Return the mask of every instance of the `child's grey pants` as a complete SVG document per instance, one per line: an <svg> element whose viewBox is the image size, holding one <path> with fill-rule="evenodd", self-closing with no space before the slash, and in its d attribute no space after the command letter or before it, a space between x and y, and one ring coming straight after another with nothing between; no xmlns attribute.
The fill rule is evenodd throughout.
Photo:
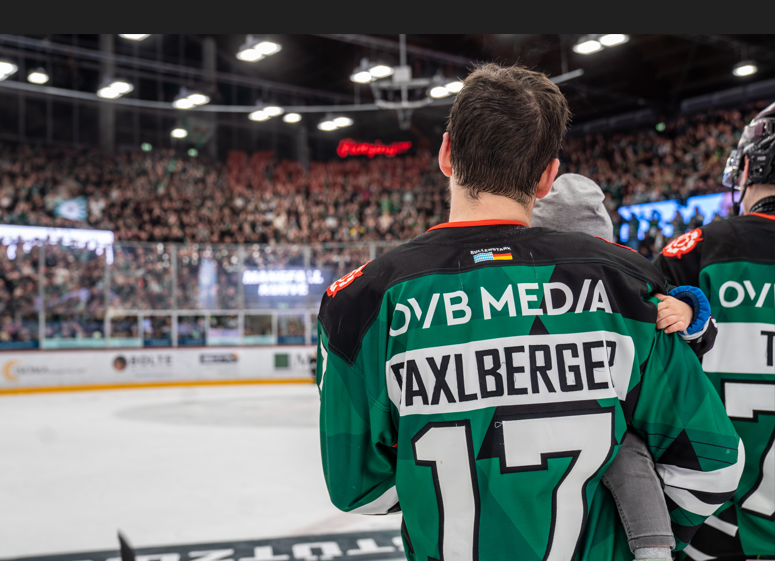
<svg viewBox="0 0 775 561"><path fill-rule="evenodd" d="M669 514L665 503L661 482L656 474L653 460L643 440L628 428L617 456L602 478L602 482L610 491L617 505L622 522L626 531L631 552L638 548L661 546L675 547L675 541L672 533Z"/></svg>

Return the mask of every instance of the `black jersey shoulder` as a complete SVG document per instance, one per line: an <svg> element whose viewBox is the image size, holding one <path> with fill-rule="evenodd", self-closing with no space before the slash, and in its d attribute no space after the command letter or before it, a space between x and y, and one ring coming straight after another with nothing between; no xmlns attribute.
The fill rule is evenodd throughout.
<svg viewBox="0 0 775 561"><path fill-rule="evenodd" d="M561 232L543 228L499 225L461 228L448 228L427 232L369 262L352 282L331 296L329 291L323 298L318 318L329 340L329 348L349 363L354 362L363 336L376 319L385 293L392 286L419 277L434 274L458 274L487 267L534 266L556 265L551 281L563 282L572 288L587 278L605 278L606 285L626 296L612 302L616 312L621 312L616 301L631 300L631 309L624 310L625 315L651 322L652 309L644 309L641 298L630 298L636 290L641 296L648 291L664 291L664 278L645 258L628 248L580 233ZM486 261L475 264L471 251L483 250L510 252L513 258L508 261Z"/></svg>
<svg viewBox="0 0 775 561"><path fill-rule="evenodd" d="M744 261L764 263L775 263L775 215L745 215L722 220L716 221L702 227L702 267L715 263L730 261Z"/></svg>

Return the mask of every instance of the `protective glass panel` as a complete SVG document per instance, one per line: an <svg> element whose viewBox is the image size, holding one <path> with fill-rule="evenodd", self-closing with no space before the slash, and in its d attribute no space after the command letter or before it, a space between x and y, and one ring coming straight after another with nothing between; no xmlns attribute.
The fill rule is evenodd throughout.
<svg viewBox="0 0 775 561"><path fill-rule="evenodd" d="M140 336L139 323L139 318L135 315L128 315L126 316L115 316L110 318L110 331L109 346L117 348L133 348L142 346L142 340Z"/></svg>
<svg viewBox="0 0 775 561"><path fill-rule="evenodd" d="M161 310L174 308L173 297L173 282L171 256L173 250L172 246L160 243L147 245L119 244L114 245L114 261L110 268L110 281L109 302L112 310Z"/></svg>
<svg viewBox="0 0 775 561"><path fill-rule="evenodd" d="M317 319L318 314L313 312L310 316L310 344L317 344L318 340L318 336Z"/></svg>
<svg viewBox="0 0 775 561"><path fill-rule="evenodd" d="M104 287L106 256L107 252L98 252L93 249L57 244L49 244L44 247L44 302L46 312L55 314L74 313L93 315L103 315L105 308L105 298Z"/></svg>
<svg viewBox="0 0 775 561"><path fill-rule="evenodd" d="M322 298L322 294L329 285L351 271L360 267L368 262L371 258L371 249L370 244L349 245L337 244L327 244L323 245L312 245L310 267L322 270L326 279L331 279L317 298L317 303Z"/></svg>
<svg viewBox="0 0 775 561"><path fill-rule="evenodd" d="M276 344L276 340L272 331L272 315L256 315L246 314L244 318L244 335L243 340L245 345L271 345Z"/></svg>
<svg viewBox="0 0 775 561"><path fill-rule="evenodd" d="M304 315L298 314L280 314L278 317L278 344L304 344L305 340L305 336Z"/></svg>
<svg viewBox="0 0 775 561"><path fill-rule="evenodd" d="M13 349L30 349L39 347L39 327L38 320L39 298L38 286L39 282L38 271L39 248L28 243L12 243L0 245L0 350Z"/></svg>
<svg viewBox="0 0 775 561"><path fill-rule="evenodd" d="M209 346L232 345L240 345L238 315L214 315L210 317L210 326L207 343Z"/></svg>
<svg viewBox="0 0 775 561"><path fill-rule="evenodd" d="M182 246L177 249L178 253L177 269L178 305L180 309L223 310L235 310L239 308L239 257L237 249L223 246L202 246L195 244L189 246Z"/></svg>
<svg viewBox="0 0 775 561"><path fill-rule="evenodd" d="M206 335L205 316L178 316L178 346L204 346L206 342Z"/></svg>
<svg viewBox="0 0 775 561"><path fill-rule="evenodd" d="M105 325L103 316L81 313L59 313L54 312L46 314L45 323L45 332L44 349L94 348L106 348L104 333Z"/></svg>
<svg viewBox="0 0 775 561"><path fill-rule="evenodd" d="M254 245L246 248L245 266L242 278L242 284L246 309L296 309L308 307L310 302L320 298L321 290L325 290L326 277L321 272L305 266L304 248L298 245L278 246L264 246Z"/></svg>
<svg viewBox="0 0 775 561"><path fill-rule="evenodd" d="M166 347L172 345L172 332L171 330L172 320L171 316L152 316L144 317L142 321L143 331L143 347Z"/></svg>

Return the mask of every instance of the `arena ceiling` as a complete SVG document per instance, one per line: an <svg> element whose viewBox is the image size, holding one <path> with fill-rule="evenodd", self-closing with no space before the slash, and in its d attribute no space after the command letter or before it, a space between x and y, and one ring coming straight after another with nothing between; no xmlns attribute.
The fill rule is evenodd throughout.
<svg viewBox="0 0 775 561"><path fill-rule="evenodd" d="M631 35L626 43L587 55L575 53L572 47L583 37L579 34L415 35L406 35L407 64L415 77L464 77L475 62L520 63L555 77L579 70L584 73L559 84L570 104L574 126L629 112L650 108L656 115L669 116L678 112L683 99L775 78L775 35ZM283 45L281 52L251 64L235 58L246 35L152 35L141 42L117 39L114 46L116 73L132 80L136 88L129 96L141 100L172 102L181 87L203 87L203 44L208 36L214 38L217 50L215 82L207 86L212 105L253 105L258 101L281 105L330 105L373 104L372 88L352 82L349 77L363 58L393 66L399 65L399 35L290 35L276 34L263 36ZM98 35L0 35L0 58L21 61L21 70L7 81L26 81L24 72L35 66L47 67L52 79L46 86L92 93L99 88L102 69ZM347 113L356 123L345 134L366 140L404 137L395 109ZM419 138L436 138L441 133L451 98L411 112L411 132ZM256 128L283 135L288 127L277 119L264 123L249 122L244 114L218 114L219 124ZM324 114L309 115L309 137L322 140L340 138L345 132L323 133L314 126ZM744 60L755 60L758 73L741 78L732 74L734 65ZM416 90L415 98L426 94Z"/></svg>

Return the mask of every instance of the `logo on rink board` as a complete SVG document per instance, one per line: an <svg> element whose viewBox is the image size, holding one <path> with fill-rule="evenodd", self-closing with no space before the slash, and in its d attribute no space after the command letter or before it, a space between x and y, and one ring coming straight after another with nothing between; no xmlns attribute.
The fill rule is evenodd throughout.
<svg viewBox="0 0 775 561"><path fill-rule="evenodd" d="M262 540L169 546L153 548L139 548L134 551L136 561L328 561L339 558L344 559L356 559L360 561L377 561L399 559L405 559L400 533L396 530L283 538ZM118 550L110 551L29 557L5 561L121 561Z"/></svg>

